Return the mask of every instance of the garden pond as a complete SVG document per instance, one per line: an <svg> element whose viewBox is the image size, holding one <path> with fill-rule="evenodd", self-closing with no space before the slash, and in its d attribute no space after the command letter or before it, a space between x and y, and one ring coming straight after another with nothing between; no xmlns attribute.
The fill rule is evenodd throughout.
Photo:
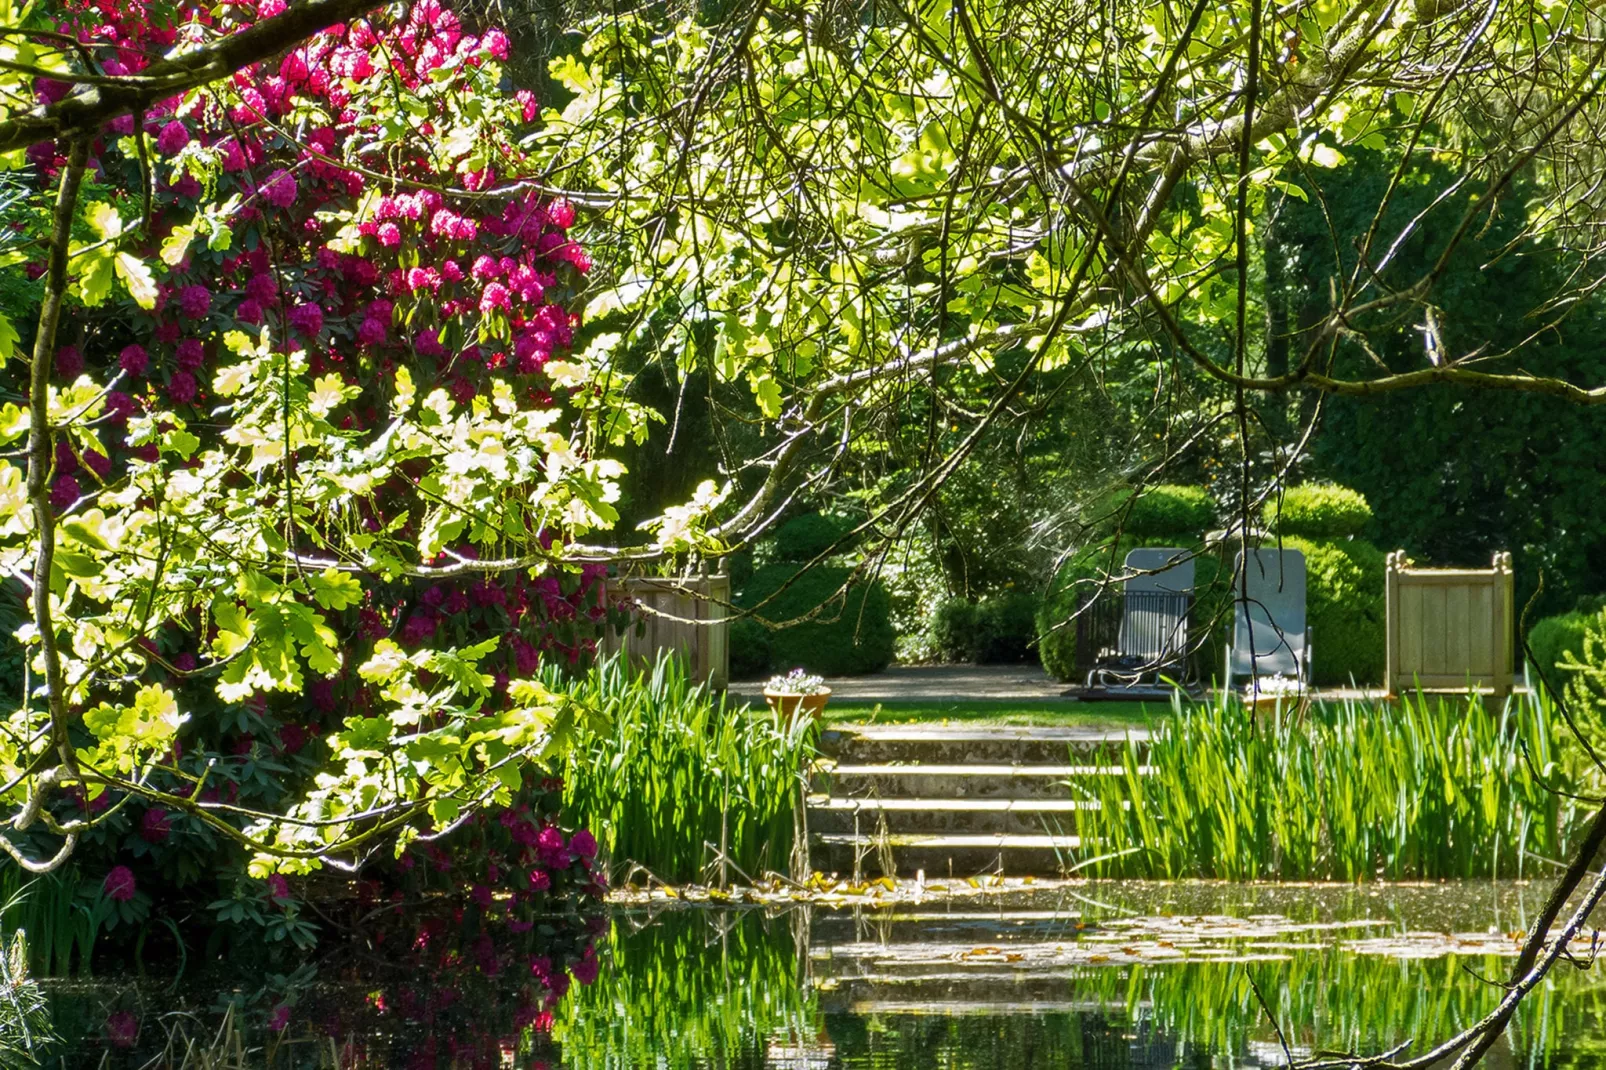
<svg viewBox="0 0 1606 1070"><path fill-rule="evenodd" d="M574 963L553 1001L534 1005L521 996L532 976L552 972L552 957L487 958L491 948L454 948L424 967L415 947L399 956L375 946L332 954L313 969L288 978L253 977L246 962L234 982L142 979L44 982L55 1043L40 1060L44 1066L181 1066L187 1044L228 1056L208 1066L727 1068L901 1068L1275 1066L1321 1049L1374 1051L1404 1042L1438 1040L1487 1013L1526 924L1547 894L1544 882L1315 886L1080 881L1005 892L900 898L882 906L821 903L694 906L672 899L620 903L578 926L538 927L531 939L571 943L556 960ZM1606 984L1599 972L1563 965L1525 1004L1487 1066L1606 1068Z"/></svg>

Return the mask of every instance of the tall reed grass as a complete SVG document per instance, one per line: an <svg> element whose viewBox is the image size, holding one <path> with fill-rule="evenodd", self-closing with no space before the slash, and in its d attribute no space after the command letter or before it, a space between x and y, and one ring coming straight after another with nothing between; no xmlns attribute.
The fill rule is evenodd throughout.
<svg viewBox="0 0 1606 1070"><path fill-rule="evenodd" d="M722 855L728 863L723 872L733 881L743 874L757 878L766 870L788 872L803 768L813 755L814 729L810 719L783 719L768 711L749 711L691 682L680 659L665 656L648 671L635 671L622 659L607 659L578 680L560 684L581 700L594 704L608 715L608 729L582 734L567 763L564 794L565 819L590 828L618 871L626 863L638 864L665 881L681 882L717 879Z"/></svg>
<svg viewBox="0 0 1606 1070"><path fill-rule="evenodd" d="M20 930L25 932L31 970L40 975L59 977L89 974L99 925L93 910L93 897L83 894L81 874L75 865L68 865L55 872L35 877L9 861L0 864L0 932L7 936Z"/></svg>
<svg viewBox="0 0 1606 1070"><path fill-rule="evenodd" d="M1177 704L1173 717L1160 721L1148 743L1128 743L1122 774L1083 791L1101 803L1080 825L1092 857L1116 855L1083 868L1104 875L1244 879L1424 879L1535 875L1565 857L1586 810L1562 793L1578 789L1557 758L1559 717L1544 697L1513 697L1495 709L1459 698L1407 697L1395 702L1348 701L1251 715L1239 703Z"/></svg>

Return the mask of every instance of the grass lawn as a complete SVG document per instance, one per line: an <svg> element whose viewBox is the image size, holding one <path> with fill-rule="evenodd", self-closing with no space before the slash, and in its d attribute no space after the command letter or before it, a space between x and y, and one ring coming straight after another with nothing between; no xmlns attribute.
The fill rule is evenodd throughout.
<svg viewBox="0 0 1606 1070"><path fill-rule="evenodd" d="M1168 702L1073 702L1061 701L1027 702L1003 700L970 700L948 703L925 701L881 702L830 702L823 718L828 723L891 723L936 722L964 723L975 721L1012 725L1142 727L1154 718L1167 715L1171 708Z"/></svg>

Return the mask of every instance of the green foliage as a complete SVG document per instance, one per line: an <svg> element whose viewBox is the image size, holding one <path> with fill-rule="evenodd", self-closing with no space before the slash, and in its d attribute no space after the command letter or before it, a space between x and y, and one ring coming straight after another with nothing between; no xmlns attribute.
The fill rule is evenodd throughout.
<svg viewBox="0 0 1606 1070"><path fill-rule="evenodd" d="M818 566L799 574L796 565L776 564L759 568L737 598L737 604L782 627L769 631L770 669L779 670L802 667L827 677L870 673L884 668L892 659L894 647L890 600L884 585L875 580L856 580L843 595L838 592L852 577L852 569L840 566Z"/></svg>
<svg viewBox="0 0 1606 1070"><path fill-rule="evenodd" d="M945 660L978 664L1011 663L1034 660L1035 654L1037 600L1025 592L1009 592L974 602L953 598L939 606L933 627L937 644Z"/></svg>
<svg viewBox="0 0 1606 1070"><path fill-rule="evenodd" d="M1134 500L1129 492L1119 492L1106 507L1106 511L1113 513L1112 521L1128 534L1145 539L1180 537L1190 541L1197 541L1215 521L1215 506L1206 488L1189 485L1163 484L1146 488Z"/></svg>
<svg viewBox="0 0 1606 1070"><path fill-rule="evenodd" d="M1535 667L1552 686L1562 688L1566 683L1560 667L1569 658L1575 660L1583 657L1588 629L1592 624L1599 625L1606 617L1606 613L1575 610L1568 613L1543 618L1534 624L1527 638Z"/></svg>
<svg viewBox="0 0 1606 1070"><path fill-rule="evenodd" d="M1606 746L1606 671L1606 610L1585 618L1582 636L1577 650L1566 649L1558 659L1556 676L1551 677L1552 684L1564 691L1569 709L1581 733L1599 755ZM1574 764L1594 776L1596 770L1579 759Z"/></svg>
<svg viewBox="0 0 1606 1070"><path fill-rule="evenodd" d="M592 831L617 870L635 862L665 881L705 881L714 855L708 845L723 845L730 861L755 878L768 870L789 872L795 805L799 802L800 773L813 753L813 722L805 717L785 722L769 711L739 709L689 681L680 659L662 656L649 673L636 673L621 659L609 659L567 685L576 699L601 711L600 726L579 733L564 769L564 815ZM561 680L551 667L545 677L553 687Z"/></svg>
<svg viewBox="0 0 1606 1070"><path fill-rule="evenodd" d="M1098 793L1101 808L1085 812L1084 834L1094 841L1091 854L1118 856L1093 868L1103 873L1171 878L1386 880L1519 876L1534 872L1533 854L1545 859L1566 858L1588 812L1556 791L1574 786L1560 768L1552 704L1543 695L1537 700L1513 698L1497 710L1445 697L1404 699L1396 703L1319 703L1302 713L1285 710L1253 717L1237 702L1177 706L1174 717L1157 722L1146 749L1128 745L1123 776L1107 778Z"/></svg>
<svg viewBox="0 0 1606 1070"><path fill-rule="evenodd" d="M1321 686L1377 683L1382 680L1385 664L1385 590L1386 554L1364 540L1319 540L1290 537L1281 540L1284 548L1304 551L1307 573L1307 621L1312 649L1312 679Z"/></svg>
<svg viewBox="0 0 1606 1070"><path fill-rule="evenodd" d="M1546 584L1540 613L1564 612L1580 593L1606 590L1606 496L1599 494L1599 443L1606 434L1606 413L1593 406L1559 405L1545 396L1469 390L1427 390L1364 398L1332 397L1325 404L1320 431L1312 440L1312 470L1362 492L1377 514L1370 534L1384 548L1402 547L1418 558L1448 565L1485 568L1495 551L1513 552L1519 605L1525 603L1543 568ZM1589 299L1525 345L1534 328L1526 312L1547 300L1570 265L1544 251L1516 258L1499 254L1529 223L1521 198L1491 206L1486 223L1467 235L1433 292L1446 353L1497 352L1523 344L1522 370L1588 384L1606 380L1606 352L1599 343L1606 321L1601 302ZM1354 244L1331 236L1361 233L1369 226L1398 161L1393 155L1358 148L1321 183L1321 199L1287 200L1277 230L1287 242L1287 288L1280 296L1294 325L1325 310L1328 276L1346 277L1355 267ZM1370 352L1347 335L1337 344L1334 375L1375 374L1374 353L1396 372L1423 367L1423 337L1418 331L1388 329L1381 313L1359 318L1354 325L1369 330ZM1440 158L1394 191L1379 233L1400 233L1457 179ZM1436 228L1418 226L1393 254L1380 280L1389 289L1409 285L1433 265L1442 251ZM1464 191L1443 201L1435 212L1460 213L1466 205Z"/></svg>
<svg viewBox="0 0 1606 1070"><path fill-rule="evenodd" d="M934 640L939 654L944 661L961 662L974 660L976 652L975 640L979 615L977 603L961 598L953 598L945 601L938 607L932 626Z"/></svg>
<svg viewBox="0 0 1606 1070"><path fill-rule="evenodd" d="M1264 506L1263 513L1268 529L1291 535L1325 539L1359 536L1373 520L1373 513L1365 498L1357 491L1333 483L1308 483L1286 489L1280 496L1269 499Z"/></svg>
<svg viewBox="0 0 1606 1070"><path fill-rule="evenodd" d="M104 909L105 904L97 900L95 882L83 879L78 868L71 863L54 872L36 877L27 874L13 864L7 863L0 867L0 932L26 931L30 967L37 974L59 977L89 974L100 922L96 908Z"/></svg>
<svg viewBox="0 0 1606 1070"><path fill-rule="evenodd" d="M565 1065L576 1067L656 1067L665 1070L699 1070L712 1066L739 1066L771 1044L801 1043L819 1031L812 997L802 984L792 929L786 918L745 911L714 921L701 911L669 911L643 926L618 918L611 927L607 960L595 984L574 989L554 1025L553 1037L561 1044Z"/></svg>
<svg viewBox="0 0 1606 1070"><path fill-rule="evenodd" d="M771 632L753 618L742 617L731 622L729 629L729 670L733 679L750 679L763 676L772 664Z"/></svg>
<svg viewBox="0 0 1606 1070"><path fill-rule="evenodd" d="M800 563L810 561L827 552L840 553L853 549L854 541L849 535L857 524L852 518L836 514L813 512L793 517L781 525L775 536L776 559L782 562Z"/></svg>

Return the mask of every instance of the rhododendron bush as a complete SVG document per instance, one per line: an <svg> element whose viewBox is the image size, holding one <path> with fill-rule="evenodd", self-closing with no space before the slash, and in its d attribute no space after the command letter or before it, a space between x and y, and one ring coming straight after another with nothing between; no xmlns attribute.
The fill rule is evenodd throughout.
<svg viewBox="0 0 1606 1070"><path fill-rule="evenodd" d="M621 469L609 451L642 437L652 413L628 401L609 335L578 342L575 308L591 262L569 233L576 210L538 183L518 140L538 114L534 98L503 83L508 38L496 28L473 31L435 0L379 8L343 0L170 6L75 0L5 41L11 110L75 106L112 83L173 84L173 55L216 56L312 9L368 11L297 37L268 57L11 157L32 191L13 225L46 253L13 253L9 270L34 279L41 303L0 323L7 401L0 414L0 567L25 607L26 680L11 682L0 781L15 818L6 849L21 865L46 869L87 845L123 869L109 894L125 906L154 871L181 885L217 871L220 847L259 878L234 896L273 908L267 875L443 851L482 821L482 807L519 807L587 710L533 678L543 661L583 664L613 615L600 595L607 554L586 541L612 525ZM571 850L550 815L504 858L497 892L538 898L559 852L584 874L564 887L600 893L588 850ZM664 523L664 539L690 540L711 500Z"/></svg>

